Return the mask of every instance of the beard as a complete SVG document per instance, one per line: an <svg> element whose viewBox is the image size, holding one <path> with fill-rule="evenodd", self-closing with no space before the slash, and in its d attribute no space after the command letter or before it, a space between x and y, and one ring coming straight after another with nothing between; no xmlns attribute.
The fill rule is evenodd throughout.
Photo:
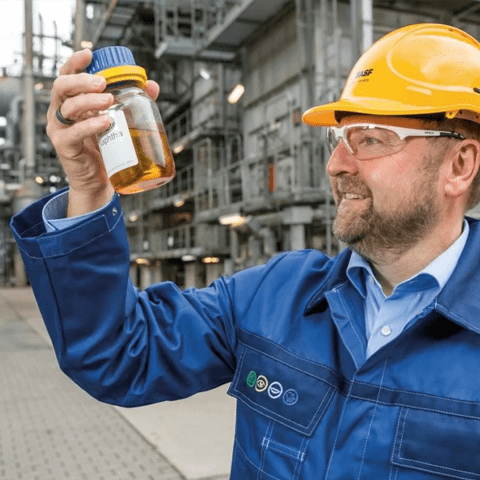
<svg viewBox="0 0 480 480"><path fill-rule="evenodd" d="M339 181L343 191L353 191L365 194L370 200L368 205L362 213L356 215L348 206L337 205L337 212L333 225L333 232L334 236L366 259L377 263L391 260L403 254L420 241L436 222L439 215L439 209L434 190L436 177L430 172L421 181L417 182L409 197L401 201L395 211L388 213L379 212L373 204L371 193L359 178L347 177Z"/></svg>

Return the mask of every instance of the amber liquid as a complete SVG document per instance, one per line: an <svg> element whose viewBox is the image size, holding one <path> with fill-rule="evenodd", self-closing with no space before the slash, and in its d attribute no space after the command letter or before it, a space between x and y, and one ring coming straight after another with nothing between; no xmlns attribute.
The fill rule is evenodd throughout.
<svg viewBox="0 0 480 480"><path fill-rule="evenodd" d="M129 130L138 159L138 164L120 171L110 177L110 181L117 192L121 194L132 194L149 190L161 186L173 179L175 175L175 167L172 153L164 130L160 127L158 131L131 129Z"/></svg>

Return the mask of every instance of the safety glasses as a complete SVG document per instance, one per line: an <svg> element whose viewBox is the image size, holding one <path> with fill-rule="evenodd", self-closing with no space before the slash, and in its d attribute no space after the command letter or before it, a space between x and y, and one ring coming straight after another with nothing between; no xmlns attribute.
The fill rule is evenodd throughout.
<svg viewBox="0 0 480 480"><path fill-rule="evenodd" d="M359 160L369 160L394 154L402 150L406 145L408 137L449 137L461 140L465 139L464 135L454 132L417 129L365 123L355 123L346 125L342 127L329 127L327 131L327 141L330 152L332 154L342 139L349 153Z"/></svg>

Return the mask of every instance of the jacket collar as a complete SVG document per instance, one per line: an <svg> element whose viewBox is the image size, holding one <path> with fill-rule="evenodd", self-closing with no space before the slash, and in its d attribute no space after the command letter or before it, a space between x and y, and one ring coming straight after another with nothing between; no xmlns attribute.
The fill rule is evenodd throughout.
<svg viewBox="0 0 480 480"><path fill-rule="evenodd" d="M435 310L452 321L470 330L480 334L480 221L466 217L469 224L470 231L467 241L457 265L450 278L438 296L434 305ZM346 272L352 253L350 249L345 249L337 256L330 260L325 280L307 304L304 314L313 313L325 299L325 294L340 287L349 281Z"/></svg>
<svg viewBox="0 0 480 480"><path fill-rule="evenodd" d="M435 309L446 317L470 330L480 333L480 297L479 293L480 283L480 221L471 218L467 218L470 228L470 232L467 242L458 262L457 266L444 288L440 293L435 304Z"/></svg>
<svg viewBox="0 0 480 480"><path fill-rule="evenodd" d="M352 251L349 249L344 249L335 257L328 262L322 269L326 272L325 277L315 294L311 297L304 310L304 316L312 313L319 308L320 304L325 301L325 294L340 287L348 281L348 278L346 272L350 259Z"/></svg>

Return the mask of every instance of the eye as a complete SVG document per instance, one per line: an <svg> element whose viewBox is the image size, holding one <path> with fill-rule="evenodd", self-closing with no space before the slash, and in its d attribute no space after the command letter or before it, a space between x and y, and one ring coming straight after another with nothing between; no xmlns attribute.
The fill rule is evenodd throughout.
<svg viewBox="0 0 480 480"><path fill-rule="evenodd" d="M366 135L361 139L360 144L367 147L370 146L374 146L380 143L381 143L379 139L374 136L368 136Z"/></svg>

